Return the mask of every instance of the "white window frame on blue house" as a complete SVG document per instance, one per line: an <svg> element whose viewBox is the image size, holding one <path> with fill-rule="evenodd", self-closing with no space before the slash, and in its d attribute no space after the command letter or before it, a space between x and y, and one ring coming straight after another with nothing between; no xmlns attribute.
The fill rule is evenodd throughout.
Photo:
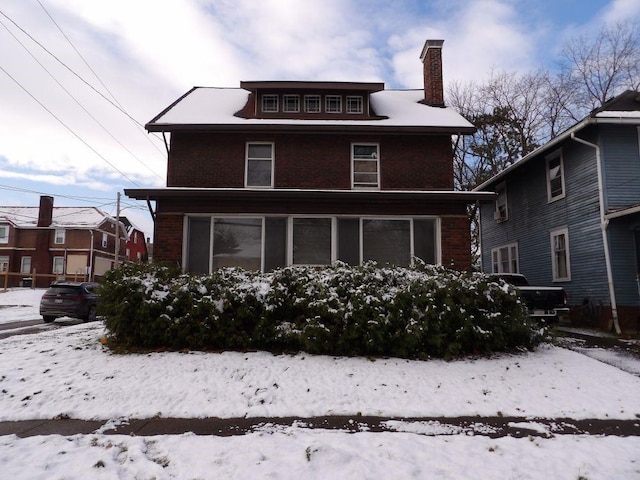
<svg viewBox="0 0 640 480"><path fill-rule="evenodd" d="M519 261L518 242L508 244L499 246L491 250L492 273L519 273Z"/></svg>
<svg viewBox="0 0 640 480"><path fill-rule="evenodd" d="M550 203L565 198L566 194L564 166L562 150L558 150L546 157L546 175L547 185L548 203ZM553 181L560 181L560 193L555 194L558 187L554 188ZM552 167L551 163L556 161L558 159L558 167Z"/></svg>
<svg viewBox="0 0 640 480"><path fill-rule="evenodd" d="M552 266L553 282L562 282L571 281L570 253L569 232L567 227L563 227L555 229L550 232L550 243Z"/></svg>

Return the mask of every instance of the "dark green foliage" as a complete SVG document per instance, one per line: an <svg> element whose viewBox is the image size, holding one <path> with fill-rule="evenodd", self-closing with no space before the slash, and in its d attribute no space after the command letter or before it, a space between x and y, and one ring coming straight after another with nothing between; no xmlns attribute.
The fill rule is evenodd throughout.
<svg viewBox="0 0 640 480"><path fill-rule="evenodd" d="M220 350L261 349L275 351L306 351L310 353L355 356L392 356L406 358L453 358L466 355L532 349L546 338L546 331L528 318L526 309L514 289L502 281L494 281L484 274L459 272L418 262L414 268L381 268L373 263L352 267L342 264L324 268L290 267L264 274L228 268L206 276L184 275L171 268L146 264L130 264L109 273L101 290L100 311L115 342L128 347Z"/></svg>

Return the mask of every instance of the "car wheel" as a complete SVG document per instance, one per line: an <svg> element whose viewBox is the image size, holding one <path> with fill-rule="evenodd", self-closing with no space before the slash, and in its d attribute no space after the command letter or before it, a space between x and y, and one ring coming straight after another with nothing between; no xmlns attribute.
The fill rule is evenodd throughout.
<svg viewBox="0 0 640 480"><path fill-rule="evenodd" d="M96 320L96 307L94 306L90 306L87 315L82 319L86 322L91 322Z"/></svg>
<svg viewBox="0 0 640 480"><path fill-rule="evenodd" d="M54 321L56 317L52 316L43 316L43 321L46 323L52 323Z"/></svg>

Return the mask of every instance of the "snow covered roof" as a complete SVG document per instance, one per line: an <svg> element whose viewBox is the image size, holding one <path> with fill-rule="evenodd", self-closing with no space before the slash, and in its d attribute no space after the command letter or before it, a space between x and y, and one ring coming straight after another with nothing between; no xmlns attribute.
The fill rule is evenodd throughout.
<svg viewBox="0 0 640 480"><path fill-rule="evenodd" d="M472 133L475 129L472 124L451 108L432 107L419 102L424 99L424 91L419 89L413 90L386 90L370 93L371 105L377 116L383 118L369 119L348 119L304 118L243 118L236 115L248 102L250 91L240 88L195 87L147 124L146 128L150 131L168 131L188 127L209 127L268 126L311 127L315 128L330 127L389 127L447 131L465 133Z"/></svg>
<svg viewBox="0 0 640 480"><path fill-rule="evenodd" d="M49 228L97 228L106 220L114 222L113 218L109 216L104 212L95 207L53 207L52 223ZM17 207L5 206L0 206L0 222L8 222L19 228L34 228L37 227L39 207L27 207L21 206Z"/></svg>

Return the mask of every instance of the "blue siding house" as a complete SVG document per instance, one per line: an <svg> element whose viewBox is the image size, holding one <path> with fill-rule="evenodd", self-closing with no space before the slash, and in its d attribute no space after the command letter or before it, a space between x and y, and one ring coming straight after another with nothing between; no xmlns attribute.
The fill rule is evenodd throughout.
<svg viewBox="0 0 640 480"><path fill-rule="evenodd" d="M564 286L571 305L571 323L590 324L609 329L635 331L640 327L640 92L627 91L608 102L572 127L476 188L477 191L495 191L497 195L495 203L480 205L482 269L486 272L511 272L524 274L532 284Z"/></svg>

